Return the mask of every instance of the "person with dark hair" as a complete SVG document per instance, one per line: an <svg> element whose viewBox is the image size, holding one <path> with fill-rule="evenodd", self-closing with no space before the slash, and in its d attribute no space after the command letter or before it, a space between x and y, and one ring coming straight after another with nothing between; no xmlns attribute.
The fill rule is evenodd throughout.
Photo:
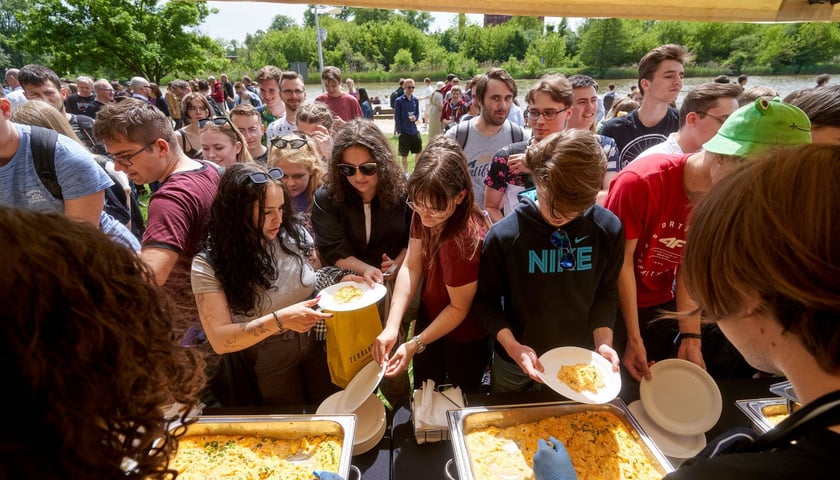
<svg viewBox="0 0 840 480"><path fill-rule="evenodd" d="M171 113L167 102L164 96L162 91L157 83L151 82L149 87L150 97L150 102L163 112L165 116L171 118Z"/></svg>
<svg viewBox="0 0 840 480"><path fill-rule="evenodd" d="M313 241L294 215L288 190L282 182L283 171L275 167L269 168L255 164L237 164L228 168L219 183L218 193L212 207L206 247L192 261L192 286L202 327L214 352L225 356L223 363L232 366L224 378L229 383L217 382L214 391L223 405L250 405L318 404L338 389L331 384L326 361L324 327L318 332L310 332L317 324L331 315L314 310L319 298L313 298L316 289L316 274L309 262Z"/></svg>
<svg viewBox="0 0 840 480"><path fill-rule="evenodd" d="M362 112L357 99L353 96L341 91L341 71L338 67L328 66L324 68L321 77L327 91L317 96L315 100L323 103L327 105L333 114L334 118L339 121L339 127L345 122L349 121L355 118L363 117Z"/></svg>
<svg viewBox="0 0 840 480"><path fill-rule="evenodd" d="M835 85L817 88L800 90L787 95L784 101L800 108L807 114L811 122L812 143L819 143L840 144L840 85Z"/></svg>
<svg viewBox="0 0 840 480"><path fill-rule="evenodd" d="M526 150L525 162L536 183L536 202L526 195L514 212L495 225L486 236L480 262L478 289L475 301L477 312L495 341L495 352L492 370L492 387L494 391L525 391L541 380L538 375L543 369L538 357L552 348L571 345L598 351L618 371L620 359L613 347L613 326L616 321L617 279L623 258L624 246L622 224L615 215L595 203L606 171L606 158L593 133L583 130L571 129L551 134Z"/></svg>
<svg viewBox="0 0 840 480"><path fill-rule="evenodd" d="M170 478L177 473L166 467L185 430L166 427L172 421L190 422L186 418L198 404L198 397L204 385L203 362L199 351L178 346L170 335L182 318L178 317L167 297L153 284L153 275L133 251L115 244L93 226L68 219L65 215L0 207L0 248L5 258L0 264L0 343L2 376L4 380L3 409L12 413L0 425L0 462L3 478L54 480L71 478L81 480Z"/></svg>
<svg viewBox="0 0 840 480"><path fill-rule="evenodd" d="M716 325L755 369L788 377L802 407L762 436L743 428L727 432L711 441L699 455L682 463L679 469L667 475L665 480L785 480L793 478L824 478L840 468L840 334L840 252L837 248L840 211L840 147L833 145L810 145L773 150L743 165L708 191L693 213L682 266L686 288L696 304L687 316L702 312L707 321ZM570 460L543 456L533 459L546 478L576 478L569 474ZM710 262L711 258L728 259L721 262Z"/></svg>
<svg viewBox="0 0 840 480"><path fill-rule="evenodd" d="M605 93L603 99L604 110L608 113L611 108L616 98L616 93L615 89L616 87L614 83L610 83L608 86L608 92Z"/></svg>
<svg viewBox="0 0 840 480"><path fill-rule="evenodd" d="M714 83L725 84L729 84L730 80L728 76L726 75L718 75L713 81Z"/></svg>
<svg viewBox="0 0 840 480"><path fill-rule="evenodd" d="M189 158L198 160L203 159L203 155L200 136L201 132L200 123L206 119L211 118L213 111L210 101L206 96L198 92L193 92L185 95L181 101L181 109L183 113L183 127L175 131L179 141L182 150Z"/></svg>
<svg viewBox="0 0 840 480"><path fill-rule="evenodd" d="M313 226L317 235L317 245L326 265L332 265L359 273L368 283L383 282L383 273L396 262L398 269L405 257L408 241L411 210L406 203L406 181L404 173L395 161L390 143L377 125L367 119L355 119L347 124L336 136L325 184L316 191L312 217Z"/></svg>
<svg viewBox="0 0 840 480"><path fill-rule="evenodd" d="M746 84L748 81L748 76L745 74L740 74L737 78L737 82L740 87L745 88Z"/></svg>
<svg viewBox="0 0 840 480"><path fill-rule="evenodd" d="M363 113L363 117L373 120L373 111L370 103L370 99L367 90L363 87L358 87L358 100Z"/></svg>
<svg viewBox="0 0 840 480"><path fill-rule="evenodd" d="M428 378L439 384L451 383L460 386L465 393L476 393L480 390L482 377L491 357L487 334L473 307L473 299L477 288L479 263L483 239L490 226L475 203L464 156L455 140L439 136L419 156L417 165L409 178L407 188L410 207L414 210L407 253L395 285L385 329L376 339L372 352L375 360L386 367L385 376L394 376L406 370L413 358L415 389ZM422 292L413 339L398 345L399 327L418 287Z"/></svg>
<svg viewBox="0 0 840 480"><path fill-rule="evenodd" d="M830 78L829 74L825 73L819 75L816 80L816 87L822 87L828 84Z"/></svg>

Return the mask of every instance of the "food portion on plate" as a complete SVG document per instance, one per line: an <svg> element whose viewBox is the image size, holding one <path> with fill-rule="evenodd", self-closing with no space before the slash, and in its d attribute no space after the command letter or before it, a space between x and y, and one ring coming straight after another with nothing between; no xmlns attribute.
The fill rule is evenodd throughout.
<svg viewBox="0 0 840 480"><path fill-rule="evenodd" d="M341 312L358 310L375 304L381 300L385 295L387 291L385 286L377 283L372 287L364 282L347 281L338 283L323 289L317 294L320 298L319 305L323 310L335 312Z"/></svg>
<svg viewBox="0 0 840 480"><path fill-rule="evenodd" d="M363 295L362 289L352 285L342 286L334 295L333 300L337 305L342 305L361 299Z"/></svg>
<svg viewBox="0 0 840 480"><path fill-rule="evenodd" d="M597 394L599 390L605 386L604 377L599 368L595 364L578 363L573 365L565 365L561 366L557 374L557 378L576 392L588 391Z"/></svg>
<svg viewBox="0 0 840 480"><path fill-rule="evenodd" d="M660 479L665 475L646 453L640 437L619 417L609 411L584 411L566 415L544 418L534 422L523 423L501 428L492 426L475 429L464 435L474 478L485 480L533 479L533 458L539 438L547 439L552 436L561 441L565 445L579 479Z"/></svg>
<svg viewBox="0 0 840 480"><path fill-rule="evenodd" d="M330 435L309 435L294 439L283 439L260 435L188 435L179 440L178 451L169 466L179 472L178 479L249 478L271 480L311 480L313 470L338 471L341 456L342 444L341 438Z"/></svg>

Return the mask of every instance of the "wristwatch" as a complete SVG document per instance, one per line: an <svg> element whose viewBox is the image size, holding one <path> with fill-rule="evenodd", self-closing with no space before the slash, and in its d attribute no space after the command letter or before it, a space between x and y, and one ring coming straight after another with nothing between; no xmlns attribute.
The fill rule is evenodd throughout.
<svg viewBox="0 0 840 480"><path fill-rule="evenodd" d="M419 336L420 335L416 335L412 337L411 341L415 343L417 346L417 354L421 353L426 349L426 345L422 342Z"/></svg>

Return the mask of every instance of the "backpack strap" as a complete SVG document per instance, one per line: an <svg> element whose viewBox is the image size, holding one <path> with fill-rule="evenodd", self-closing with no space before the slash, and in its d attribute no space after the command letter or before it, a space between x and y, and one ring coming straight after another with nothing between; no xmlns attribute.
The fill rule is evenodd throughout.
<svg viewBox="0 0 840 480"><path fill-rule="evenodd" d="M456 133L455 131L456 140L460 145L462 149L464 149L468 139L469 135L470 125L469 126L469 120L466 122L459 122L456 126ZM464 129L461 128L461 124L467 123Z"/></svg>
<svg viewBox="0 0 840 480"><path fill-rule="evenodd" d="M516 143L520 142L524 140L524 133L521 127L517 124L511 123L511 127L512 143Z"/></svg>
<svg viewBox="0 0 840 480"><path fill-rule="evenodd" d="M55 166L55 148L58 136L54 130L47 129L35 126L31 126L30 143L34 165L40 180L53 197L59 199L63 198L61 186L58 181Z"/></svg>

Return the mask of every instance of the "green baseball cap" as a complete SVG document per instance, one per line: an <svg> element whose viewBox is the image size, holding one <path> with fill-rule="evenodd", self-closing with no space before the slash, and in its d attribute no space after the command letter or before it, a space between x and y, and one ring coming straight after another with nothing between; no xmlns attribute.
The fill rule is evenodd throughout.
<svg viewBox="0 0 840 480"><path fill-rule="evenodd" d="M807 115L796 106L782 102L779 97L769 100L760 97L753 103L741 107L728 117L715 136L703 145L704 150L722 155L747 156L763 148L774 146L791 146L811 143L810 121Z"/></svg>

